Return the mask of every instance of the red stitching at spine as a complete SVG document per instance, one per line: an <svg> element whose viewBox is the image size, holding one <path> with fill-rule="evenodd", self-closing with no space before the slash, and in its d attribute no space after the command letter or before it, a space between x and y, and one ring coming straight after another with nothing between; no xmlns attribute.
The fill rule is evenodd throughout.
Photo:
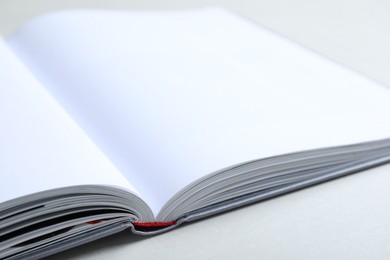
<svg viewBox="0 0 390 260"><path fill-rule="evenodd" d="M166 222L134 222L133 223L134 226L143 227L165 227L177 224L175 220L172 221Z"/></svg>

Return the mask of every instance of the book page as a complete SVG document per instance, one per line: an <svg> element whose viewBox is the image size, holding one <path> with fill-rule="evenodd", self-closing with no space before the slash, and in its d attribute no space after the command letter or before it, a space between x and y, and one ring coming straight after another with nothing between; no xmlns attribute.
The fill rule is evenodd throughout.
<svg viewBox="0 0 390 260"><path fill-rule="evenodd" d="M0 37L0 170L1 174L0 189L0 203L12 199L33 193L66 186L96 184L115 186L137 193L132 186L104 156L100 151L55 101L32 75L19 61Z"/></svg>
<svg viewBox="0 0 390 260"><path fill-rule="evenodd" d="M155 213L174 194L189 183L207 174L235 164L259 158L308 149L346 144L390 137L390 93L388 89L322 57L239 16L223 10L210 8L201 10L158 12L72 11L47 15L28 24L16 33L8 42L12 48L107 156L144 196Z"/></svg>

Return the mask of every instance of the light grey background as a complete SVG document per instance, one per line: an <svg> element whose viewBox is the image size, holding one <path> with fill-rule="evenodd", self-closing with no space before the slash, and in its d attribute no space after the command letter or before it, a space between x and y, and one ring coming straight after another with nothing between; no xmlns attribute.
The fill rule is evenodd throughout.
<svg viewBox="0 0 390 260"><path fill-rule="evenodd" d="M382 167L330 182L274 199L183 226L171 232L150 238L140 238L125 232L63 253L52 258L113 259L286 259L390 259L390 165ZM99 0L0 0L0 35L7 36L24 22L33 17L51 11L72 8L137 9L177 9L213 5L221 5L238 12L273 30L297 41L390 87L390 1L380 0L271 0L212 1L148 0Z"/></svg>

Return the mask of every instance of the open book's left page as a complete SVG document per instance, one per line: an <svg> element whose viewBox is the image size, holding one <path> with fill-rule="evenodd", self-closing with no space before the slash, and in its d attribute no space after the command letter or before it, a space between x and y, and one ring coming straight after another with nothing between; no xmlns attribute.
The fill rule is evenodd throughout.
<svg viewBox="0 0 390 260"><path fill-rule="evenodd" d="M77 185L87 185L91 184L117 186L138 193L133 187L109 161L46 91L41 85L14 55L0 38L0 170L1 174L0 191L0 203L29 194L56 188Z"/></svg>

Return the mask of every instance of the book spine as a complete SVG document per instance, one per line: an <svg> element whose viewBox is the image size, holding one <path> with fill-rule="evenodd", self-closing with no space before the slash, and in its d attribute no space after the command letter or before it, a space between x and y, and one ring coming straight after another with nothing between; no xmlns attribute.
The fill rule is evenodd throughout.
<svg viewBox="0 0 390 260"><path fill-rule="evenodd" d="M174 221L162 222L137 222L139 221L132 222L135 227L154 227L152 228L161 227L166 227L171 226L176 224L176 220L172 220Z"/></svg>

